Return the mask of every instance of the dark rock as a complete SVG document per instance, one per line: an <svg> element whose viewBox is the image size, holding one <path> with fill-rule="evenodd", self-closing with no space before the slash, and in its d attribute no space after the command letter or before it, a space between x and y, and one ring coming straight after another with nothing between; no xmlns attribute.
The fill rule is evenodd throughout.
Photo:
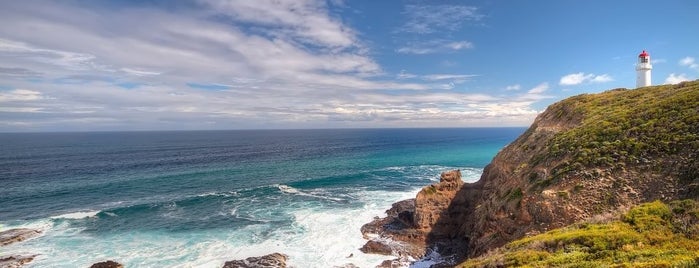
<svg viewBox="0 0 699 268"><path fill-rule="evenodd" d="M19 255L14 255L10 256L4 256L0 257L0 267L5 268L18 268L22 266L27 263L31 262L36 256L37 255L29 255L25 256Z"/></svg>
<svg viewBox="0 0 699 268"><path fill-rule="evenodd" d="M243 260L237 260L229 261L224 264L223 268L283 268L287 267L286 262L289 256L279 253L274 253L259 257L250 257Z"/></svg>
<svg viewBox="0 0 699 268"><path fill-rule="evenodd" d="M6 231L0 232L0 246L8 245L16 242L20 242L25 240L36 236L40 234L41 232L37 230L24 228L19 228L15 229L11 229Z"/></svg>
<svg viewBox="0 0 699 268"><path fill-rule="evenodd" d="M395 268L406 267L411 264L409 263L411 262L404 258L399 258L391 260L385 260L375 268Z"/></svg>
<svg viewBox="0 0 699 268"><path fill-rule="evenodd" d="M96 263L90 266L90 268L121 268L125 267L121 264L114 261L108 260L110 261L107 261Z"/></svg>
<svg viewBox="0 0 699 268"><path fill-rule="evenodd" d="M394 203L391 208L386 211L387 216L384 218L376 218L371 222L366 224L361 227L361 231L365 238L368 239L368 234L382 234L386 229L397 230L408 229L412 227L413 223L415 208L415 199L407 199Z"/></svg>
<svg viewBox="0 0 699 268"><path fill-rule="evenodd" d="M370 240L359 250L365 253L374 254L391 255L393 252L392 248L388 245L382 242L373 240Z"/></svg>
<svg viewBox="0 0 699 268"><path fill-rule="evenodd" d="M395 260L385 260L379 265L375 267L378 268L394 268L399 266L395 263Z"/></svg>

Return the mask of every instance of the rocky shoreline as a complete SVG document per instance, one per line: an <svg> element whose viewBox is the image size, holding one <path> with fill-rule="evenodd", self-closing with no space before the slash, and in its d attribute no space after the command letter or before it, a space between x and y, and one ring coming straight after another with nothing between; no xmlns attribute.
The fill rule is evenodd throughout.
<svg viewBox="0 0 699 268"><path fill-rule="evenodd" d="M457 193L462 190L464 183L461 178L460 170L454 170L441 173L440 182L425 187L417 194L416 198L404 200L394 203L391 208L386 211L387 216L383 218L377 218L361 227L361 231L365 239L370 240L361 248L362 252L395 256L399 259L388 260L392 262L399 262L404 266L409 258L415 260L422 259L431 252L438 252L442 257L439 263L435 263L433 267L448 266L453 265L452 261L461 257L456 255L463 253L467 242L449 236L445 229L452 228L454 215L445 214L450 206L458 205ZM396 267L383 264L378 267Z"/></svg>
<svg viewBox="0 0 699 268"><path fill-rule="evenodd" d="M222 268L286 268L288 256L280 253L273 253L265 256L247 258L243 260L234 260L225 262ZM39 230L24 228L16 228L0 232L0 247L28 240L39 236L42 232ZM8 255L0 256L0 268L19 268L33 261L38 255L34 254L22 255ZM90 268L123 268L125 265L112 260L94 263Z"/></svg>
<svg viewBox="0 0 699 268"><path fill-rule="evenodd" d="M17 228L0 232L0 247L20 242L39 236L42 231L25 228ZM5 268L17 268L22 266L34 260L37 255L26 254L24 255L6 255L0 256L0 267Z"/></svg>

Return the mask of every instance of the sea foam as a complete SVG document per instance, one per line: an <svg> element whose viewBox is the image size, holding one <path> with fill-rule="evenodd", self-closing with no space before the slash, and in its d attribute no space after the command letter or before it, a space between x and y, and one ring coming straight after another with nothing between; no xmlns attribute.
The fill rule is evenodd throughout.
<svg viewBox="0 0 699 268"><path fill-rule="evenodd" d="M81 219L93 217L96 217L98 213L102 212L98 210L88 210L90 211L85 211L73 212L59 215L50 217L52 219Z"/></svg>

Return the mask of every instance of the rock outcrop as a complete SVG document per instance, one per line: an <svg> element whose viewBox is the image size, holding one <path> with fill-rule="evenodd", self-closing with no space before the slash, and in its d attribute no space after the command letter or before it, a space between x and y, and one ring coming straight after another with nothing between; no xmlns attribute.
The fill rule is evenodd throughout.
<svg viewBox="0 0 699 268"><path fill-rule="evenodd" d="M125 267L123 265L119 263L114 261L109 260L107 261L96 263L90 266L90 268L121 268Z"/></svg>
<svg viewBox="0 0 699 268"><path fill-rule="evenodd" d="M286 262L289 256L279 253L274 253L259 257L250 257L243 260L237 260L229 261L224 264L223 268L283 268L287 267Z"/></svg>
<svg viewBox="0 0 699 268"><path fill-rule="evenodd" d="M365 238L370 239L362 249L365 253L390 254L398 256L410 256L414 258L422 258L430 248L439 248L442 253L452 255L464 251L465 245L463 239L456 237L453 230L458 229L464 216L472 207L463 191L472 191L479 188L472 185L464 184L459 170L442 172L439 182L423 188L417 195L415 199L404 200L393 204L392 208L386 211L387 217L376 219L360 228ZM378 248L378 250L363 250L367 248L372 249Z"/></svg>
<svg viewBox="0 0 699 268"><path fill-rule="evenodd" d="M378 254L385 255L389 255L393 254L393 250L391 246L389 244L374 240L370 240L359 250L365 253Z"/></svg>
<svg viewBox="0 0 699 268"><path fill-rule="evenodd" d="M484 170L480 180L474 183L462 183L458 171L444 172L440 182L422 189L414 201L414 210L403 204L398 207L404 207L402 220L394 210L385 219L378 219L361 229L381 237L417 246L437 248L443 255L452 255L456 262L463 258L477 256L515 239L568 225L598 215L622 210L641 203L656 200L699 199L699 80L675 85L648 87L635 90L617 89L598 94L586 94L573 97L551 105L537 117L531 127L513 142L501 150ZM412 215L412 225L405 222Z"/></svg>
<svg viewBox="0 0 699 268"><path fill-rule="evenodd" d="M8 245L16 242L20 242L37 236L42 233L41 231L32 229L22 228L17 228L15 229L11 229L6 231L0 232L0 246Z"/></svg>
<svg viewBox="0 0 699 268"><path fill-rule="evenodd" d="M22 228L16 228L0 232L0 246L4 246L9 245L13 243L24 241L31 238L38 236L42 231L32 229ZM20 267L27 263L31 262L37 255L11 255L9 256L0 256L0 267L5 268L15 268Z"/></svg>
<svg viewBox="0 0 699 268"><path fill-rule="evenodd" d="M25 264L30 262L37 256L33 255L11 255L13 256L8 256L0 257L0 267L5 268L17 268L21 267Z"/></svg>

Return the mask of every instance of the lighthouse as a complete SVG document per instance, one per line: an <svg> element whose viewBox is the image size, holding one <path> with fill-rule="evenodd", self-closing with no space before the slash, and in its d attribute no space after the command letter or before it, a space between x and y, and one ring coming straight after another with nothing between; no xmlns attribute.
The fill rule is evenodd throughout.
<svg viewBox="0 0 699 268"><path fill-rule="evenodd" d="M652 66L650 62L650 55L644 50L638 55L638 62L636 66L637 77L636 82L636 88L642 87L651 86L651 72Z"/></svg>

